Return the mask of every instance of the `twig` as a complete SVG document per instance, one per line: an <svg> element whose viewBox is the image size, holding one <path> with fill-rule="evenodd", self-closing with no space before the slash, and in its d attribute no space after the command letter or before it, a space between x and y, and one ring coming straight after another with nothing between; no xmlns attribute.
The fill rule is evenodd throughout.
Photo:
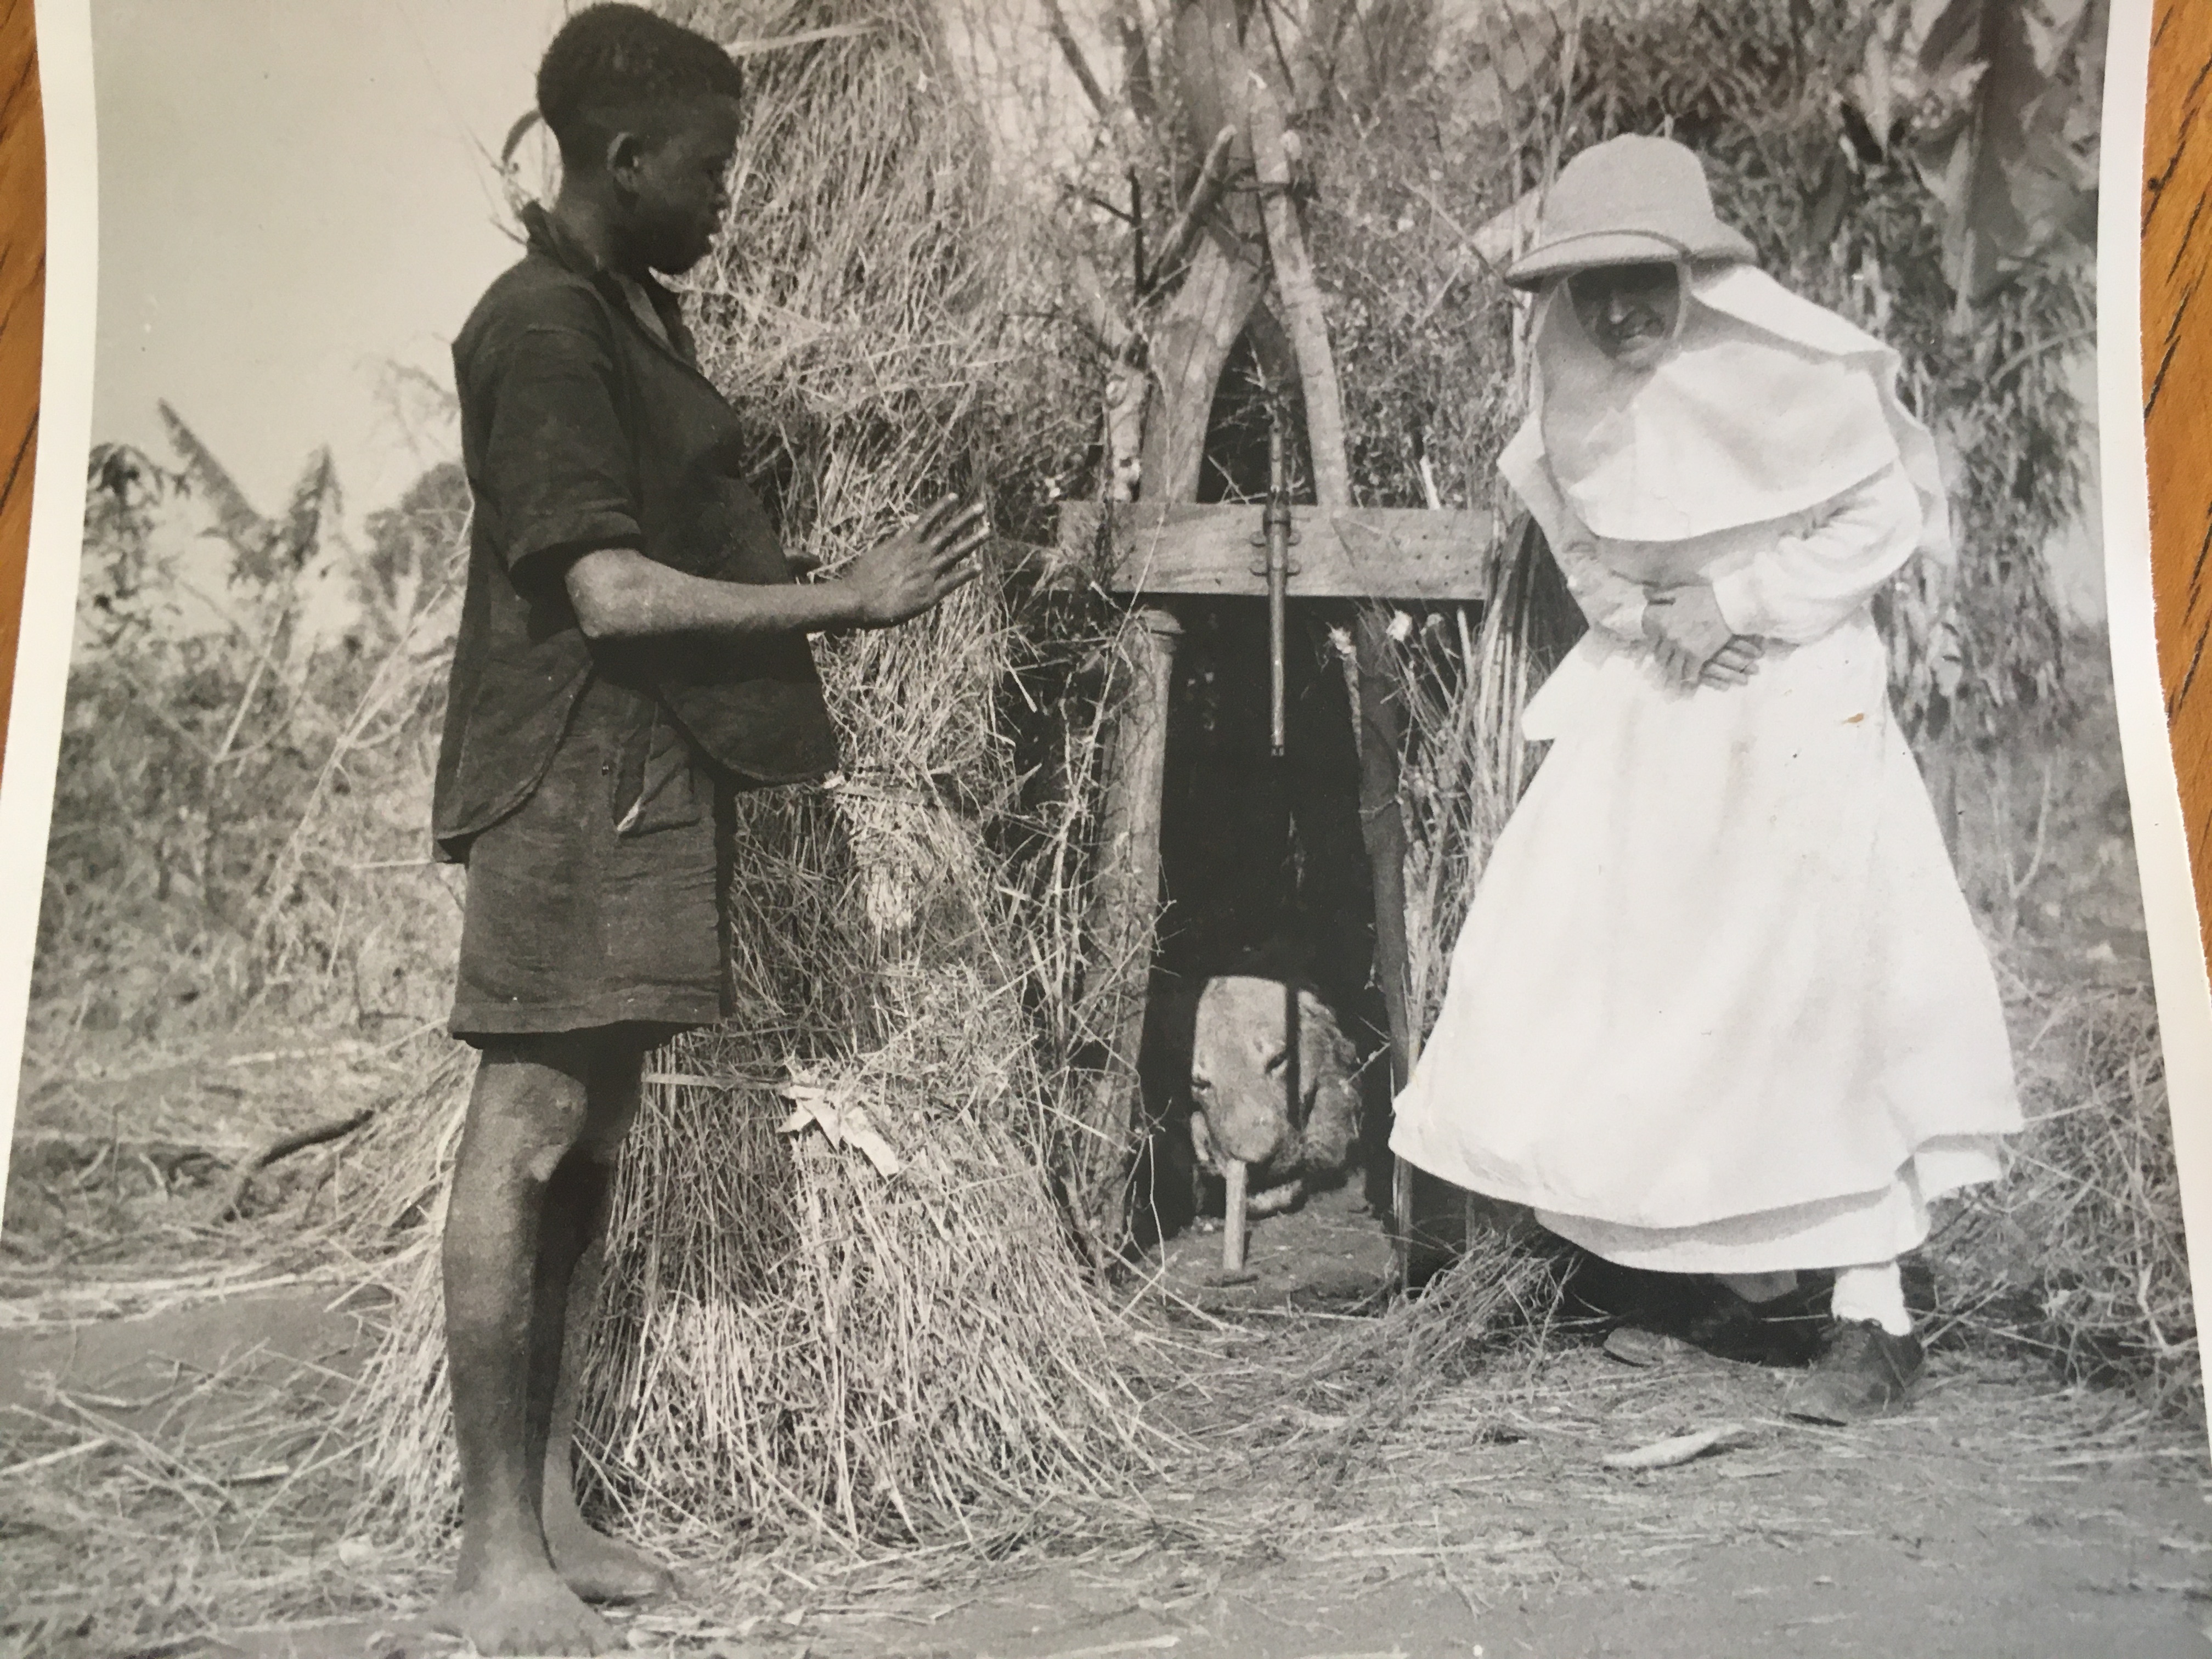
<svg viewBox="0 0 2212 1659"><path fill-rule="evenodd" d="M2045 859L2056 774L2056 760L2046 758L2041 767L2041 785L2034 832L2027 866L2011 882L2011 901L2015 910L2039 873Z"/></svg>
<svg viewBox="0 0 2212 1659"><path fill-rule="evenodd" d="M108 1447L115 1443L111 1437L103 1435L40 1455L33 1457L0 1469L0 1480L15 1476L55 1465Z"/></svg>
<svg viewBox="0 0 2212 1659"><path fill-rule="evenodd" d="M1066 21L1058 0L1043 0L1048 30L1091 104L1099 115L1112 123L1116 115L1090 66Z"/></svg>
<svg viewBox="0 0 2212 1659"><path fill-rule="evenodd" d="M141 1450L158 1465L172 1470L179 1479L206 1489L222 1505L228 1506L232 1501L230 1493L222 1486L141 1434L110 1420L81 1405L65 1393L56 1391L52 1396L54 1401L111 1438L124 1441ZM39 1413L25 1413L36 1418Z"/></svg>
<svg viewBox="0 0 2212 1659"><path fill-rule="evenodd" d="M2014 372L2033 359L2048 352L2092 341L2097 337L2093 329L2075 331L2033 342L2009 358L1996 369L1984 384L1985 392L1992 392Z"/></svg>
<svg viewBox="0 0 2212 1659"><path fill-rule="evenodd" d="M301 1151L338 1139L366 1126L375 1116L375 1107L366 1107L343 1119L330 1121L278 1139L242 1166L234 1180L228 1200L218 1216L221 1220L238 1219L255 1176L264 1169Z"/></svg>
<svg viewBox="0 0 2212 1659"><path fill-rule="evenodd" d="M1488 1604L1460 1581L1450 1567L1439 1511L1432 1508L1431 1522L1437 1535L1438 1548L1433 1558L1438 1571L1446 1583L1460 1598L1467 1608L1471 1622L1480 1623L1482 1613L1488 1610Z"/></svg>
<svg viewBox="0 0 2212 1659"><path fill-rule="evenodd" d="M1628 1452L1607 1455L1601 1461L1607 1469L1643 1471L1678 1467L1712 1451L1729 1449L1746 1443L1749 1437L1746 1427L1731 1422L1701 1431L1660 1441Z"/></svg>
<svg viewBox="0 0 2212 1659"><path fill-rule="evenodd" d="M1140 283L1140 295L1155 288L1162 276L1175 269L1188 253L1226 185L1228 175L1227 161L1238 132L1232 124L1221 128L1211 143L1193 189L1182 212Z"/></svg>

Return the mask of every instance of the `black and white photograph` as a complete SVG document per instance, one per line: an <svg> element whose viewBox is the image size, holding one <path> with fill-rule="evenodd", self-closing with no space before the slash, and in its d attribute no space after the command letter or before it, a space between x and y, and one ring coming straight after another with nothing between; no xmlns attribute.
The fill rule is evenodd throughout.
<svg viewBox="0 0 2212 1659"><path fill-rule="evenodd" d="M69 474L69 518L33 556L0 858L27 986L0 1224L0 1659L429 1659L642 1651L702 1659L1320 1659L2203 1655L2212 1644L2212 1468L2172 1115L2200 1024L2195 918L2165 914L2168 769L2127 489L2106 486L2140 338L2100 291L2100 221L2132 237L2147 28L2143 0L56 0L38 9L51 149L96 164L97 280L56 258L48 303L83 315L82 354L47 354L49 419L38 465Z"/></svg>

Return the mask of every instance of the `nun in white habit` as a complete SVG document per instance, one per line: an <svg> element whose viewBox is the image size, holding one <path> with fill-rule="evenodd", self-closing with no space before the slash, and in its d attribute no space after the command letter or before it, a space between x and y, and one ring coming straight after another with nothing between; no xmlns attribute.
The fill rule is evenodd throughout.
<svg viewBox="0 0 2212 1659"><path fill-rule="evenodd" d="M1455 949L1441 1018L1397 1106L1393 1150L1447 1182L1532 1210L1543 1226L1607 1260L1640 1269L1715 1276L1747 1303L1771 1302L1805 1269L1836 1269L1830 1328L1792 1410L1836 1422L1903 1406L1921 1369L1896 1261L1926 1238L1931 1199L1999 1174L2000 1138L2021 1125L2000 997L1922 781L1887 699L1887 655L1869 601L1911 559L1953 559L1947 503L1929 434L1898 400L1896 354L1842 318L1791 295L1752 265L1748 243L1716 218L1696 156L1667 139L1622 137L1578 154L1547 194L1534 246L1507 279L1534 290L1535 406L1499 466L1544 532L1590 629L1526 709L1526 735L1552 746L1490 857Z"/></svg>

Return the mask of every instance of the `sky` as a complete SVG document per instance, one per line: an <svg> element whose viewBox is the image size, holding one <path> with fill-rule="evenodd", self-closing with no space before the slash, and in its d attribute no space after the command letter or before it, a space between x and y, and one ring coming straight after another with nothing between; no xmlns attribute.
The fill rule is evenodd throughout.
<svg viewBox="0 0 2212 1659"><path fill-rule="evenodd" d="M556 0L93 0L100 183L100 260L94 435L170 454L155 405L166 398L208 443L262 512L277 513L313 448L327 441L336 456L350 521L394 498L429 460L380 397L387 362L405 363L450 385L449 342L484 286L515 257L490 160L514 120L532 106L535 61L569 5Z"/></svg>

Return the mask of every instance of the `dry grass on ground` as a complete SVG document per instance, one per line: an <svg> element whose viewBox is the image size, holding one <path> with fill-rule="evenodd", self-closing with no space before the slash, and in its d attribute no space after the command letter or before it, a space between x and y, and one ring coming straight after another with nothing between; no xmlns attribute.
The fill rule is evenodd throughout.
<svg viewBox="0 0 2212 1659"><path fill-rule="evenodd" d="M1001 1595L1025 1573L1047 1565L1100 1608L1193 1609L1231 1578L1284 1568L1316 1595L1411 1577L1446 1585L1473 1609L1518 1595L1620 1589L1597 1559L1627 1559L1627 1589L1662 1587L1685 1553L1701 1546L1888 1536L1906 1480L1918 1502L2057 1525L2081 1480L2154 1482L2202 1474L2202 1432L2120 1391L2056 1385L2044 1365L1960 1352L1939 1357L1923 1402L1908 1417L1844 1434L1787 1425L1776 1412L1782 1376L1684 1356L1651 1372L1613 1364L1576 1333L1522 1320L1487 1266L1381 1318L1141 1316L1122 1332L1158 1388L1151 1407L1170 1448L1155 1476L1121 1502L1041 1513L1041 1525L992 1557L959 1546L855 1552L825 1538L787 1537L771 1547L694 1538L684 1555L694 1589L683 1605L637 1616L637 1636L684 1653L907 1651L950 1607ZM13 1512L0 1526L5 1656L184 1652L207 1629L347 1616L396 1621L436 1591L442 1559L347 1531L355 1481L330 1427L345 1352L316 1344L321 1297L232 1303L307 1352L298 1358L247 1343L222 1364L136 1363L110 1376L72 1370L58 1392L36 1389L0 1422L0 1468L9 1471ZM1742 1426L1734 1449L1682 1468L1635 1476L1604 1468L1604 1457L1723 1421ZM2145 1580L2196 1584L2197 1557L2144 1535ZM1468 1318L1502 1322L1488 1342L1466 1341ZM167 1326L172 1352L191 1339L186 1320Z"/></svg>

